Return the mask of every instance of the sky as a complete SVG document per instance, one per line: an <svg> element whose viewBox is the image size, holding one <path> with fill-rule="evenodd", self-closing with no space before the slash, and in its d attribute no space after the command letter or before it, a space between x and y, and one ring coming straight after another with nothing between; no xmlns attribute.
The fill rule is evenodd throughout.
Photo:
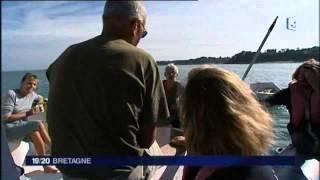
<svg viewBox="0 0 320 180"><path fill-rule="evenodd" d="M140 41L139 47L149 52L157 61L166 60L182 60L204 56L219 57L232 56L242 51L256 51L275 17L279 16L277 23L261 51L268 49L301 48L308 48L319 45L319 0L200 0L198 1L144 1L147 12L147 25L148 35ZM2 38L1 42L2 52L1 57L2 71L46 69L68 46L84 41L100 34L102 29L102 14L105 1L1 1L1 8L2 12L1 23ZM290 16L297 22L295 31L286 29L286 20Z"/></svg>

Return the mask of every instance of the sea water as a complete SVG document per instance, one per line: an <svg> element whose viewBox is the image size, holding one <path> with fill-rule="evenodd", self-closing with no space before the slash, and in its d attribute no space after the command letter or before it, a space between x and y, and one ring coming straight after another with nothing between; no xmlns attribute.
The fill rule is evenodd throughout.
<svg viewBox="0 0 320 180"><path fill-rule="evenodd" d="M264 63L262 64L255 64L251 69L245 81L248 83L265 82L272 82L276 84L279 88L286 88L291 79L292 74L296 68L301 64L299 63L274 63L270 64ZM49 84L46 77L45 70L31 70L27 71L14 71L2 72L2 96L10 89L18 88L22 77L26 72L30 72L35 74L39 77L40 82L38 86L37 92L47 98L49 89L48 88ZM286 126L289 120L288 112L285 107L281 106L269 107L268 109L273 118L274 130L274 147L283 147L287 146L290 142L290 140ZM216 65L231 71L237 73L241 78L248 66L247 64L224 64L222 65ZM182 84L186 84L188 72L193 68L200 65L178 65L179 71L178 79ZM161 79L164 79L164 72L165 66L159 66L159 68Z"/></svg>

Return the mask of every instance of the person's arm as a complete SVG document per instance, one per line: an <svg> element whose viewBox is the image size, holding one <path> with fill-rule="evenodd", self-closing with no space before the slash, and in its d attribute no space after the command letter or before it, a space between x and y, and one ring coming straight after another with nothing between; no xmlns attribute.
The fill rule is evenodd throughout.
<svg viewBox="0 0 320 180"><path fill-rule="evenodd" d="M179 82L177 82L177 96L179 97L184 93L185 87Z"/></svg>
<svg viewBox="0 0 320 180"><path fill-rule="evenodd" d="M155 140L156 136L156 124L158 123L158 119L165 118L169 118L169 113L167 103L163 86L162 81L161 83L159 72L155 62L151 56L150 61L148 66L145 72L146 73L145 78L146 95L145 100L144 106L139 124L141 126L138 139L139 145L143 148L148 148L152 145Z"/></svg>
<svg viewBox="0 0 320 180"><path fill-rule="evenodd" d="M14 121L22 119L26 119L26 118L35 114L36 114L36 110L33 108L28 111L26 112L21 112L9 115L10 116L4 116L4 120L10 121Z"/></svg>
<svg viewBox="0 0 320 180"><path fill-rule="evenodd" d="M16 96L15 92L12 90L10 90L5 97L2 106L2 119L8 121L14 121L22 119L26 119L27 117L32 115L35 114L35 109L33 109L33 108L28 111L24 112L13 113L14 108L15 104L15 100Z"/></svg>
<svg viewBox="0 0 320 180"><path fill-rule="evenodd" d="M140 140L140 144L139 144L141 148L147 148L152 147L150 146L154 143L156 136L156 127L157 126L149 124L151 125L145 125L141 127L141 133Z"/></svg>
<svg viewBox="0 0 320 180"><path fill-rule="evenodd" d="M289 101L290 96L289 92L290 94L289 88L284 88L286 89L283 89L265 99L264 102L267 106L280 105L286 105L286 106L288 105L288 101Z"/></svg>
<svg viewBox="0 0 320 180"><path fill-rule="evenodd" d="M179 100L182 95L183 94L185 89L183 85L179 82L176 82L177 88L177 93L176 102L174 104L174 110L178 110L179 106L179 101L181 100Z"/></svg>

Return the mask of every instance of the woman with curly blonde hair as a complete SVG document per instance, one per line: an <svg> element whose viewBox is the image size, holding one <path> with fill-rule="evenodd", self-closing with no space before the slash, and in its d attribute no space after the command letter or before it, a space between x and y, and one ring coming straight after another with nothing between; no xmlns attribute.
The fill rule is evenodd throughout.
<svg viewBox="0 0 320 180"><path fill-rule="evenodd" d="M263 110L263 108L255 98L249 86L242 81L236 74L218 67L206 65L191 70L186 87L184 96L182 98L180 115L185 132L187 151L189 155L226 155L249 156L258 156L264 154L272 141L272 120L269 114ZM195 168L185 167L184 172L183 179L202 179L223 177L229 179L240 179L255 176L251 172L254 168L246 167L238 167L205 167ZM274 179L272 168L262 167L253 171L259 172L259 179Z"/></svg>

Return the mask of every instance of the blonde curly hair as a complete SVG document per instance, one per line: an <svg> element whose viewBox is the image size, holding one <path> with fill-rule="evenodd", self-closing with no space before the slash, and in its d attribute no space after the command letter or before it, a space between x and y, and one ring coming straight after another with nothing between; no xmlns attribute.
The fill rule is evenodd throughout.
<svg viewBox="0 0 320 180"><path fill-rule="evenodd" d="M206 65L195 68L190 71L184 95L181 99L180 117L184 128L187 145L188 154L195 155L261 155L265 152L267 148L272 142L272 120L269 114L263 108L253 95L253 93L247 84L242 81L235 73L213 66Z"/></svg>
<svg viewBox="0 0 320 180"><path fill-rule="evenodd" d="M295 71L292 76L292 82L298 82L310 85L311 88L316 91L320 91L320 64L318 60L311 58L313 59L309 59L299 66Z"/></svg>

